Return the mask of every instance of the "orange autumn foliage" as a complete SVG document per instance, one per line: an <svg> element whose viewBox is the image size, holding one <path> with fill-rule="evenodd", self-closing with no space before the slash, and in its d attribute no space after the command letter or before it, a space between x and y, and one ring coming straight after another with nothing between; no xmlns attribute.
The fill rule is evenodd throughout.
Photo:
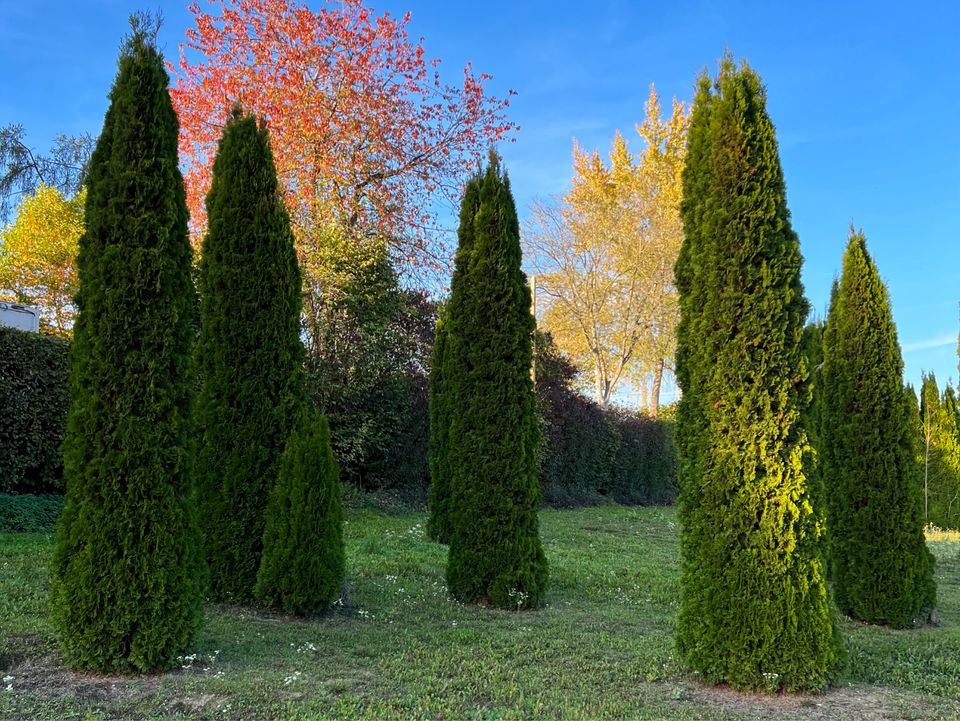
<svg viewBox="0 0 960 721"><path fill-rule="evenodd" d="M268 119L274 156L302 256L328 228L337 227L354 234L388 238L394 256L407 267L436 267L446 255L435 243L436 215L431 209L440 196L458 200L463 179L474 170L490 145L510 138L518 127L505 117L510 99L493 97L484 89L489 76L464 67L462 84L448 85L439 79L439 60L427 58L422 42L408 38L409 13L400 18L376 14L360 0L329 1L316 11L290 0L211 0L210 11L196 3L189 6L197 26L188 30L171 94L181 122L180 156L184 166L192 228L197 239L205 224L204 199L209 189L213 155L231 105L239 101L247 110Z"/></svg>

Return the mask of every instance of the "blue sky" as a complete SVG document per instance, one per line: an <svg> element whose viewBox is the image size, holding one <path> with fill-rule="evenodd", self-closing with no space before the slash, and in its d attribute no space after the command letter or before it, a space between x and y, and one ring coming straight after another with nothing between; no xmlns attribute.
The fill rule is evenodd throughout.
<svg viewBox="0 0 960 721"><path fill-rule="evenodd" d="M577 2L369 0L370 6L396 14L412 11L411 32L424 37L428 55L443 58L442 72L455 81L465 61L495 76L490 87L501 96L510 87L518 92L511 117L522 126L516 143L502 147L521 213L531 198L564 192L570 178L572 138L587 147L606 149L616 128L632 139L651 81L665 97L689 98L696 73L705 67L712 71L726 47L755 66L768 87L768 109L777 126L790 206L805 258L804 281L812 305L823 314L851 221L863 228L891 294L909 381L918 383L921 369L935 370L939 379L958 378L956 343L960 310L960 132L960 93L955 92L960 68L960 4L941 2L685 2L654 3L608 0ZM146 6L122 1L0 0L0 124L22 122L35 146L45 147L56 133L99 132L128 12ZM191 18L182 3L161 2L165 22L159 41L172 58Z"/></svg>

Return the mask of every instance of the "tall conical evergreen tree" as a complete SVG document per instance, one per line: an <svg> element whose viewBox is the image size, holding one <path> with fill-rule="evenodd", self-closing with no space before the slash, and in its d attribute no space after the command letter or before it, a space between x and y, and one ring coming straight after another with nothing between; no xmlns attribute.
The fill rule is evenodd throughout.
<svg viewBox="0 0 960 721"><path fill-rule="evenodd" d="M886 288L869 253L863 234L852 232L844 257L839 290L830 309L824 343L823 471L827 484L831 581L837 606L844 613L862 621L905 628L926 621L936 599L932 575L933 559L924 542L922 480L918 458L921 453L915 396L910 410L902 381L903 364Z"/></svg>
<svg viewBox="0 0 960 721"><path fill-rule="evenodd" d="M465 288L455 288L447 313L447 351L457 372L445 374L445 387L450 393L448 469L450 473L452 530L447 569L448 589L462 602L487 602L503 608L529 608L542 604L549 572L539 536L538 518L539 494L536 453L539 438L531 373L533 321L530 291L521 268L519 225L508 179L501 171L497 157L492 153L488 169L476 182L477 203L472 226L473 237ZM469 195L463 205L474 202Z"/></svg>
<svg viewBox="0 0 960 721"><path fill-rule="evenodd" d="M271 493L267 509L263 553L255 590L257 598L264 603L289 613L303 615L321 612L337 599L343 589L345 562L342 527L343 517L338 466L334 458L327 419L323 415L312 421L305 417L297 422L282 457L279 479Z"/></svg>
<svg viewBox="0 0 960 721"><path fill-rule="evenodd" d="M454 383L446 384L446 378L456 378L463 370L455 365L457 359L449 351L447 326L444 320L449 308L444 308L437 322L429 382L429 419L430 423L429 458L431 481L428 497L428 512L427 532L431 539L448 545L452 536L451 485L452 472L449 465L450 443L449 429L451 422L450 410L453 405L452 394L457 389ZM458 234L458 245L451 285L451 297L448 306L461 307L469 281L467 276L472 255L474 235L474 220L479 204L480 177L476 176L467 181L460 211Z"/></svg>
<svg viewBox="0 0 960 721"><path fill-rule="evenodd" d="M302 370L303 348L300 340L301 282L289 220L281 199L266 127L236 108L225 128L214 163L211 189L207 198L208 231L204 239L199 274L201 295L201 330L197 348L201 385L196 412L199 447L197 455L198 493L210 575L211 594L215 599L242 602L252 598L261 557L267 499L278 477L280 457L304 401Z"/></svg>
<svg viewBox="0 0 960 721"><path fill-rule="evenodd" d="M806 394L801 338L808 308L800 281L801 255L790 221L774 128L765 110L766 94L756 73L727 56L713 85L703 76L698 83L690 131L682 210L685 237L676 269L681 311L677 355L678 379L683 392L677 418L681 476L682 566L678 649L685 662L706 680L749 689L819 689L828 684L843 653L828 602L819 539L822 530L802 468L809 446L800 421Z"/></svg>
<svg viewBox="0 0 960 721"><path fill-rule="evenodd" d="M170 668L189 647L201 618L202 569L189 474L190 412L193 379L191 353L194 296L184 187L178 167L178 122L168 94L168 76L150 33L134 20L132 35L123 47L102 131L90 163L85 210L86 227L78 254L79 287L71 360L71 406L64 448L67 497L59 528L52 570L52 610L65 659L71 666L107 672L152 671Z"/></svg>

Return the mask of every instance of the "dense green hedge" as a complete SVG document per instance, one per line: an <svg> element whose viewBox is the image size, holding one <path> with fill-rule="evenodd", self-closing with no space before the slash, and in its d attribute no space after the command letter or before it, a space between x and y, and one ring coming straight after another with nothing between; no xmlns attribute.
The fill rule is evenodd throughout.
<svg viewBox="0 0 960 721"><path fill-rule="evenodd" d="M673 440L672 420L652 418L620 409L606 410L573 389L576 368L556 349L548 335L539 335L537 346L537 383L538 405L545 440L540 453L540 485L547 505L565 507L614 501L623 504L668 504L674 502L678 491L676 480L677 461Z"/></svg>
<svg viewBox="0 0 960 721"><path fill-rule="evenodd" d="M12 494L0 493L0 532L34 532L53 531L63 508L64 499L63 495L49 494L38 495L28 494Z"/></svg>
<svg viewBox="0 0 960 721"><path fill-rule="evenodd" d="M545 438L540 457L540 485L546 505L564 507L610 502L629 504L671 504L676 498L676 463L672 420L651 418L621 410L605 410L573 389L575 368L558 354L550 341L541 337L539 341L537 387L538 405ZM69 395L68 378L68 343L60 339L0 327L0 373L4 384L0 389L0 436L13 441L0 445L0 491L42 493L62 491L62 460L58 449L63 436ZM392 480L387 487L404 492L412 499L422 503L425 486L427 406L424 379L417 375L410 401L412 422L404 430L408 467L391 460ZM25 466L21 459L40 459Z"/></svg>
<svg viewBox="0 0 960 721"><path fill-rule="evenodd" d="M0 492L36 493L63 492L63 473L60 447L64 436L66 416L69 405L69 342L56 337L30 333L0 326Z"/></svg>

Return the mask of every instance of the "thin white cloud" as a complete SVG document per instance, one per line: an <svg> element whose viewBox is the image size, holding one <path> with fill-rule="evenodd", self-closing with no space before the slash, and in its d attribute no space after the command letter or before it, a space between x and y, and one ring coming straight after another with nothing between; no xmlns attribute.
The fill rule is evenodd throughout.
<svg viewBox="0 0 960 721"><path fill-rule="evenodd" d="M958 340L957 335L941 335L931 339L909 343L904 343L901 345L903 352L910 352L947 346L957 344Z"/></svg>

